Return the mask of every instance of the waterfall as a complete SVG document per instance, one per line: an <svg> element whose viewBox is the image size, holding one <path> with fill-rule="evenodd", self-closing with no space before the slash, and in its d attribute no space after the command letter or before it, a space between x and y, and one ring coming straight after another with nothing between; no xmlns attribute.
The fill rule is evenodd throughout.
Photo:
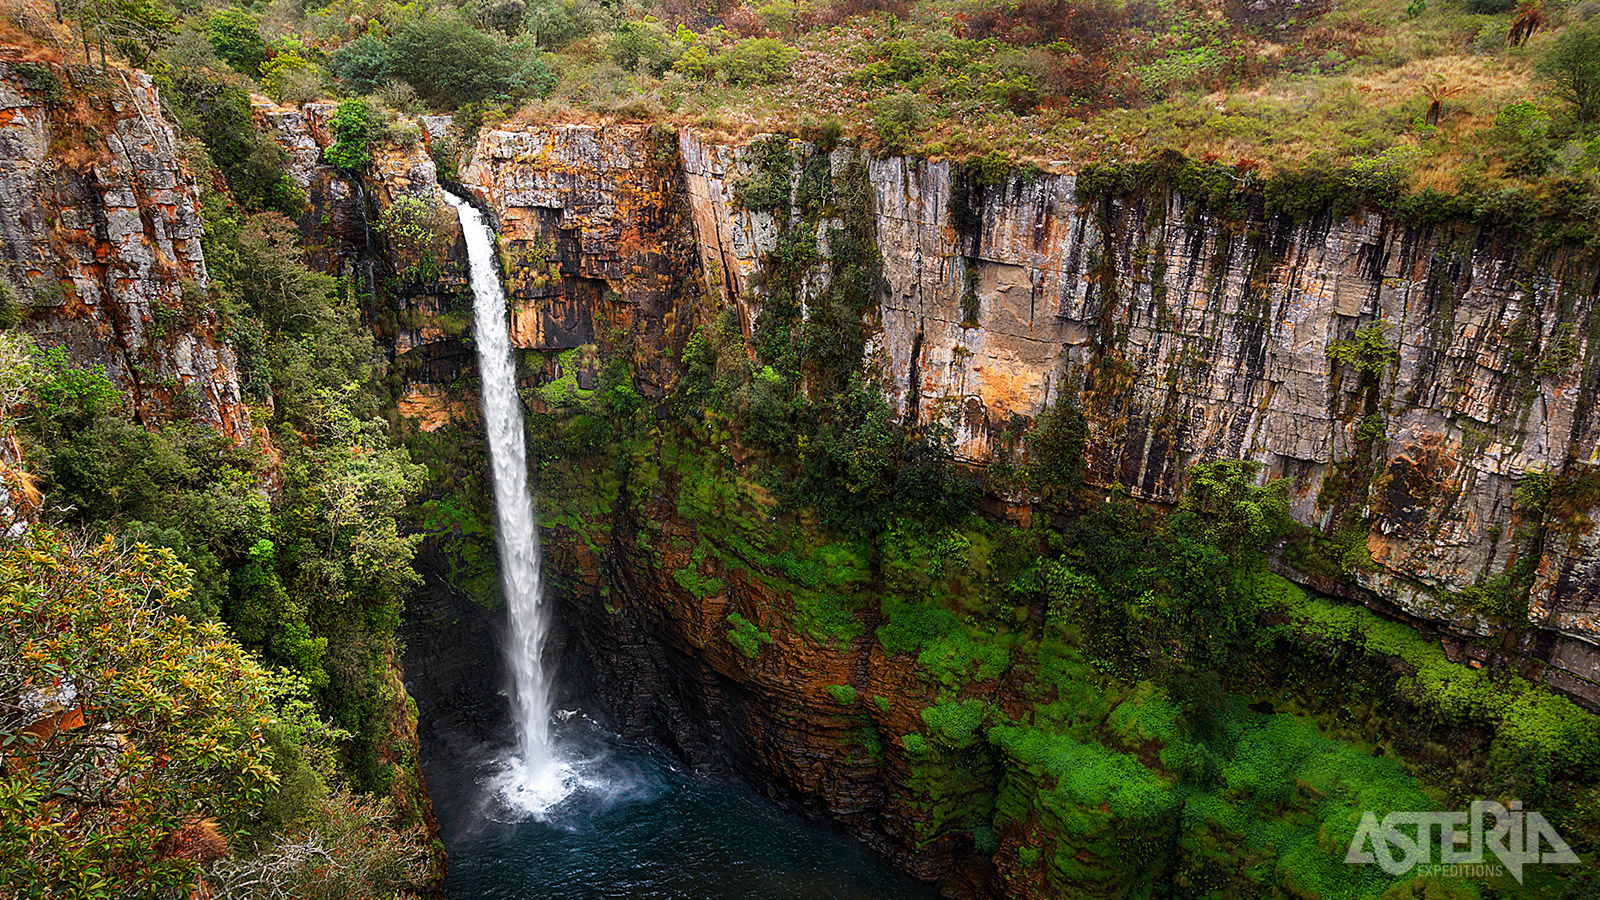
<svg viewBox="0 0 1600 900"><path fill-rule="evenodd" d="M549 685L541 658L546 627L542 596L537 518L528 484L524 424L507 321L507 299L496 265L493 233L480 212L468 203L446 191L445 200L456 208L467 245L474 302L475 339L482 384L482 401L494 489L502 580L509 621L508 662L512 677L510 688L517 741L513 758L507 760L499 781L501 798L518 811L539 814L561 800L573 789L573 772L554 752L550 733L551 709Z"/></svg>

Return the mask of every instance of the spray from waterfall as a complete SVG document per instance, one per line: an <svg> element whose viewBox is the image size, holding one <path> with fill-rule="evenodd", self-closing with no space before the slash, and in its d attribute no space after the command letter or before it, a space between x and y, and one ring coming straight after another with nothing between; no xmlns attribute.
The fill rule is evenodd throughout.
<svg viewBox="0 0 1600 900"><path fill-rule="evenodd" d="M483 409L493 481L503 588L508 610L509 630L508 663L512 675L511 694L518 744L497 781L501 799L514 810L537 815L563 800L577 785L574 771L556 755L550 734L551 713L550 688L541 657L547 624L543 608L537 517L528 484L524 424L507 321L507 299L496 265L493 233L477 208L447 192L444 198L456 208L467 245L474 302L475 337L481 377Z"/></svg>

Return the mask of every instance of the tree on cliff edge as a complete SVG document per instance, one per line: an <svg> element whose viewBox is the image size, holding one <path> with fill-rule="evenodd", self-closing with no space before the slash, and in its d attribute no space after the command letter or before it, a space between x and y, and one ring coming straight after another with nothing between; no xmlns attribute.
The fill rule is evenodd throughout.
<svg viewBox="0 0 1600 900"><path fill-rule="evenodd" d="M1600 19L1594 19L1581 26L1572 28L1557 38L1538 65L1538 73L1551 84L1554 94L1571 104L1575 117L1581 122L1592 122L1600 118Z"/></svg>

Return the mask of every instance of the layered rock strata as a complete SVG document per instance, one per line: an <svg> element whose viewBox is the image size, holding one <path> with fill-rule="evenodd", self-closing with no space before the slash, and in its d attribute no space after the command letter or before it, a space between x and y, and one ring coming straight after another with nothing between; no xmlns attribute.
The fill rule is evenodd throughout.
<svg viewBox="0 0 1600 900"><path fill-rule="evenodd" d="M23 327L47 346L61 346L77 366L102 366L112 382L132 399L136 417L151 422L170 415L191 416L242 442L251 433L250 414L241 397L235 352L221 336L208 297L197 182L178 150L178 135L162 114L158 95L148 74L113 67L103 70L31 58L13 47L0 52L0 282Z"/></svg>
<svg viewBox="0 0 1600 900"><path fill-rule="evenodd" d="M1358 530L1351 542L1371 557L1332 575L1281 570L1451 636L1475 659L1511 657L1518 667L1592 704L1600 703L1600 550L1587 507L1568 521L1548 522L1516 490L1531 477L1567 490L1600 476L1600 432L1594 412L1600 313L1595 270L1560 252L1538 252L1517 236L1457 226L1412 227L1376 214L1301 222L1257 213L1224 217L1170 188L1130 196L1082 198L1073 174L1015 175L1004 184L975 189L950 162L866 159L869 206L888 288L870 318L873 361L893 405L908 418L945 421L956 431L959 455L981 466L1004 447L1008 433L1056 403L1074 404L1088 420L1087 477L1156 503L1176 500L1190 464L1229 457L1257 460L1265 477L1289 478L1296 520L1322 533ZM686 130L668 147L659 127L554 125L482 132L462 177L502 222L519 347L548 350L593 343L599 330L626 327L651 352L672 356L695 323L732 304L748 328L764 296L762 263L785 227L816 227L823 252L835 218L805 223L793 206L785 219L744 208L735 189L764 174L750 146L711 143ZM1492 620L1462 595L1520 565L1535 572L1527 625ZM1385 358L1364 368L1329 349L1356 340L1358 330L1379 337ZM816 149L791 140L791 191ZM840 148L826 159L837 183L854 152ZM644 377L657 395L670 375L662 358Z"/></svg>

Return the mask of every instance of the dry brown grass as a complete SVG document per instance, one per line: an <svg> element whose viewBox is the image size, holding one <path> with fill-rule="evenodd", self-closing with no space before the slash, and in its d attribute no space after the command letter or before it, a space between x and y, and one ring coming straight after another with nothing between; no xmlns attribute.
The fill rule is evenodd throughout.
<svg viewBox="0 0 1600 900"><path fill-rule="evenodd" d="M0 0L0 42L6 43L7 58L58 64L69 61L75 53L81 57L82 49L76 42L76 34L69 23L54 21L54 6L45 0Z"/></svg>

